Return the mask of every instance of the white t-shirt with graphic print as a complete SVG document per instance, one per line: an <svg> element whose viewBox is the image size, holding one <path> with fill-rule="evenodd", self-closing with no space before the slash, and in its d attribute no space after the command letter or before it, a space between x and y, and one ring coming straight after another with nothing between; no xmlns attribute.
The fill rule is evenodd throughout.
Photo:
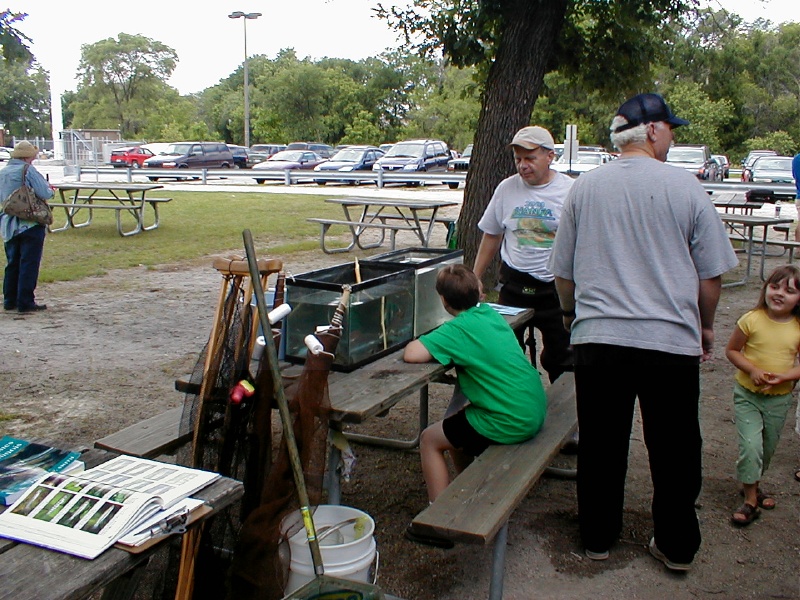
<svg viewBox="0 0 800 600"><path fill-rule="evenodd" d="M553 171L555 175L549 183L542 185L528 185L518 173L502 181L497 187L478 226L485 233L504 236L501 248L501 259L516 270L529 274L542 281L552 281L554 277L547 266L565 199L574 181L569 176Z"/></svg>

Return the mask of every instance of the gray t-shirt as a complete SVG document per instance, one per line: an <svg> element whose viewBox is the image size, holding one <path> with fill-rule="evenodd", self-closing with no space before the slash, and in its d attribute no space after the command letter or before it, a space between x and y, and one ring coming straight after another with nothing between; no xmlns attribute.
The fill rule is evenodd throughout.
<svg viewBox="0 0 800 600"><path fill-rule="evenodd" d="M723 225L709 197L693 175L684 170L647 157L617 160L580 176L573 186L567 199L549 265L555 276L574 281L577 313L571 332L572 344L597 343L656 350L676 354L698 356L702 353L700 318L698 305L699 281L719 276L738 264Z"/></svg>
<svg viewBox="0 0 800 600"><path fill-rule="evenodd" d="M477 226L485 233L504 236L500 252L503 261L518 271L530 274L541 281L550 281L554 279L547 265L566 196L573 182L571 178L554 170L554 179L543 185L531 185L526 183L519 174L506 178L498 186Z"/></svg>

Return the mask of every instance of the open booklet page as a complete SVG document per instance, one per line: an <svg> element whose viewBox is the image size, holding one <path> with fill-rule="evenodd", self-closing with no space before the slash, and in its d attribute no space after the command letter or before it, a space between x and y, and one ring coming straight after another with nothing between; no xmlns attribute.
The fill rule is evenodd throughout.
<svg viewBox="0 0 800 600"><path fill-rule="evenodd" d="M128 532L132 531L158 512L169 508L219 477L214 473L132 457L122 456L75 476L50 474L42 478L0 517L0 535L20 541L27 542L87 558L94 558Z"/></svg>

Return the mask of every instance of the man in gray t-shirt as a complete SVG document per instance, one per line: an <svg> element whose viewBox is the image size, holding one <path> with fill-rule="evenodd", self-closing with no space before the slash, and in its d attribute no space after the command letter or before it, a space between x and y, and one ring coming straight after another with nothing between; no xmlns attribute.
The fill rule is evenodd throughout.
<svg viewBox="0 0 800 600"><path fill-rule="evenodd" d="M658 94L641 94L622 104L611 125L611 141L622 151L618 160L580 176L568 195L550 261L574 351L580 441L578 461L578 501L580 530L587 557L603 561L621 532L627 462L634 404L638 397L653 484L653 534L649 551L671 570L687 571L701 543L695 507L702 481L699 419L699 363L712 354L714 317L721 290L721 275L738 264L720 219L706 192L690 172L663 163L673 139L672 128L689 123L676 117Z"/></svg>

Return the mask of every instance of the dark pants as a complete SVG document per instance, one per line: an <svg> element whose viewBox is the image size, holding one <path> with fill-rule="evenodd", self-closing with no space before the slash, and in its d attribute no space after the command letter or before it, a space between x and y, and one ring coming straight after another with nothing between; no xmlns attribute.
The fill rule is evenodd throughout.
<svg viewBox="0 0 800 600"><path fill-rule="evenodd" d="M9 309L17 308L25 310L35 305L34 293L37 283L46 232L46 228L42 225L35 225L12 238L4 244L7 261L4 276L3 292L4 296L4 308Z"/></svg>
<svg viewBox="0 0 800 600"><path fill-rule="evenodd" d="M548 374L550 382L555 381L563 372L572 370L572 352L570 344L570 334L564 328L563 319L554 282L544 282L514 270L502 263L500 274L501 288L498 302L503 305L534 309L534 316L515 332L523 350L527 345L530 349L531 362L536 366L536 342L533 329L537 329L541 332L543 349L539 358L542 367ZM524 339L527 331L527 340Z"/></svg>
<svg viewBox="0 0 800 600"><path fill-rule="evenodd" d="M574 346L578 420L580 433L577 486L580 530L584 548L597 552L607 551L616 541L621 531L629 448L635 401L638 397L653 486L652 510L655 540L659 549L673 562L691 563L702 539L694 506L702 485L702 442L699 423L699 358L618 346L594 344L583 344Z"/></svg>

